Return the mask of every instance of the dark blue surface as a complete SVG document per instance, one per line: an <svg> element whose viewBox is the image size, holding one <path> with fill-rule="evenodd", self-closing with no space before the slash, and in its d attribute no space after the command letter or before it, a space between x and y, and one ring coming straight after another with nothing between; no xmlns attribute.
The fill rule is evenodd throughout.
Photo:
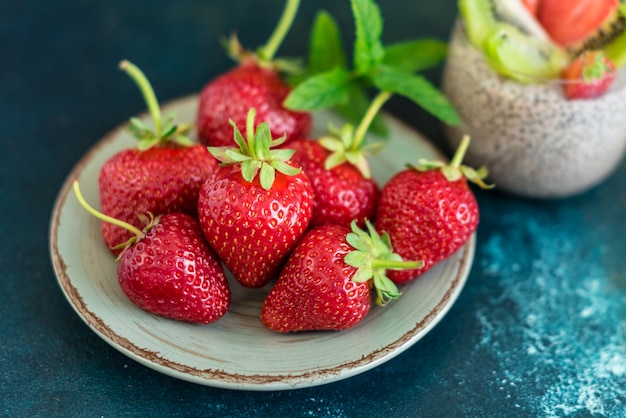
<svg viewBox="0 0 626 418"><path fill-rule="evenodd" d="M231 66L216 40L236 28L245 46L256 46L265 41L282 8L282 1L228 1L59 0L54 2L6 0L0 3L0 190L0 416L226 416L318 416L329 417L444 416L528 416L621 417L626 409L626 170L624 164L606 183L584 195L560 201L530 201L498 193L477 191L482 217L474 266L464 291L447 316L432 332L400 356L362 375L316 388L266 393L230 391L191 384L162 375L123 356L93 333L75 314L56 283L48 252L48 229L53 202L65 177L87 149L110 129L145 108L132 82L117 69L117 63L126 57L147 72L162 102L198 91L206 81ZM424 36L446 39L456 14L455 1L413 2L389 0L379 2L386 20L385 42ZM315 10L324 6L340 19L347 37L352 31L349 2L304 0L297 23L281 50L281 55L302 55L306 48L309 25ZM442 143L440 124L405 101L395 98L386 108L429 136L437 145ZM427 75L438 84L439 69Z"/></svg>

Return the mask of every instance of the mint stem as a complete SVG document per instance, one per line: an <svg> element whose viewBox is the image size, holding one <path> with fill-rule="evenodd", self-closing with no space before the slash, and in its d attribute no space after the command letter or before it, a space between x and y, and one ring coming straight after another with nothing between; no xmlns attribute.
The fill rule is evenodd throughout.
<svg viewBox="0 0 626 418"><path fill-rule="evenodd" d="M282 43L287 33L291 27L300 4L300 0L287 0L284 10L278 24L274 30L267 43L260 50L261 58L266 61L271 61Z"/></svg>
<svg viewBox="0 0 626 418"><path fill-rule="evenodd" d="M162 117L159 105L156 96L152 87L146 76L140 69L130 62L126 60L122 60L119 65L119 68L125 71L135 82L139 88L143 96L148 109L154 123L156 136L160 138L162 133Z"/></svg>
<svg viewBox="0 0 626 418"><path fill-rule="evenodd" d="M91 214L97 218L104 221L123 228L131 232L136 235L138 239L139 239L145 235L142 231L130 224L99 212L87 203L82 194L80 190L78 180L74 180L73 185L73 189L76 196L80 204Z"/></svg>
<svg viewBox="0 0 626 418"><path fill-rule="evenodd" d="M393 94L389 92L383 91L378 94L373 100L360 123L354 135L354 140L351 149L354 150L358 150L363 142L366 134L372 122L384 104Z"/></svg>
<svg viewBox="0 0 626 418"><path fill-rule="evenodd" d="M470 135L464 135L459 146L456 151L450 164L450 167L456 168L460 167L461 164L464 158L470 143Z"/></svg>

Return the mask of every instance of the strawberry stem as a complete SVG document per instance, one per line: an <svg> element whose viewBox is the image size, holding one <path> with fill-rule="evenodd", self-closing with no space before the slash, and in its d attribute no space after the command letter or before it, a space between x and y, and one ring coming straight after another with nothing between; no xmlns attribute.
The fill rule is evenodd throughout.
<svg viewBox="0 0 626 418"><path fill-rule="evenodd" d="M399 261L379 259L372 259L371 262L372 268L395 269L411 269L420 268L424 263L420 261Z"/></svg>
<svg viewBox="0 0 626 418"><path fill-rule="evenodd" d="M450 163L449 167L454 168L459 168L464 158L470 143L470 135L464 135Z"/></svg>
<svg viewBox="0 0 626 418"><path fill-rule="evenodd" d="M250 108L247 115L246 124L246 137L249 149L250 155L253 159L258 159L258 154L257 156L256 151L255 144L256 146L255 133L255 123L256 111L254 108Z"/></svg>
<svg viewBox="0 0 626 418"><path fill-rule="evenodd" d="M91 214L97 218L104 221L123 228L131 232L136 235L137 239L143 238L144 234L142 231L130 224L120 220L114 218L104 214L98 211L88 204L84 198L80 190L78 180L74 180L73 185L73 189L76 196L80 204Z"/></svg>
<svg viewBox="0 0 626 418"><path fill-rule="evenodd" d="M300 0L287 0L286 4L278 24L274 30L267 43L259 49L259 55L261 59L267 62L272 60L283 41L287 33L291 27L300 4Z"/></svg>
<svg viewBox="0 0 626 418"><path fill-rule="evenodd" d="M133 80L137 85L142 93L155 127L156 136L160 138L162 134L162 117L159 105L154 91L150 83L144 73L140 69L130 62L126 60L122 60L119 65L119 68L125 71Z"/></svg>
<svg viewBox="0 0 626 418"><path fill-rule="evenodd" d="M352 150L358 150L361 146L365 138L365 136L372 122L386 101L390 99L392 95L390 92L382 91L375 97L369 107L361 121L354 135L354 140L351 147Z"/></svg>

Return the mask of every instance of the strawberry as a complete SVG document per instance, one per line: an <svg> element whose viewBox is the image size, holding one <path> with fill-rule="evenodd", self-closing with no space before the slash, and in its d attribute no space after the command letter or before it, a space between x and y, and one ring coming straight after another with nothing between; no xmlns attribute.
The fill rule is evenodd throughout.
<svg viewBox="0 0 626 418"><path fill-rule="evenodd" d="M534 16L536 17L538 13L541 2L540 0L521 0L522 5Z"/></svg>
<svg viewBox="0 0 626 418"><path fill-rule="evenodd" d="M279 145L285 140L285 136L275 140L271 137L269 125L264 122L255 129L255 111L251 108L247 121L246 139L232 120L235 141L240 147L209 147L210 151L223 163L205 183L201 189L198 204L199 219L204 233L209 243L242 286L253 288L262 287L274 277L294 245L306 230L311 219L313 207L313 191L308 178L299 166L294 165L289 159L293 154L293 150L269 149Z"/></svg>
<svg viewBox="0 0 626 418"><path fill-rule="evenodd" d="M564 81L564 94L567 99L592 99L602 95L609 89L616 77L616 66L606 57L602 51L586 51L578 57L563 71L562 78Z"/></svg>
<svg viewBox="0 0 626 418"><path fill-rule="evenodd" d="M315 140L307 139L292 141L288 147L296 151L292 160L301 165L311 181L315 196L315 204L311 226L334 224L349 227L353 220L357 220L357 225L363 226L366 219L373 219L379 194L379 186L371 176L368 157L382 150L383 146L380 142L364 145L366 133L381 107L393 95L388 92L380 92L371 102L357 128L347 123L340 130L330 125L329 134Z"/></svg>
<svg viewBox="0 0 626 418"><path fill-rule="evenodd" d="M233 145L232 129L228 122L231 118L239 125L244 126L248 109L253 108L258 109L260 119L268 122L273 137L284 135L290 140L306 136L311 128L311 117L309 113L289 110L283 107L282 103L291 90L280 77L276 69L260 65L254 60L246 60L236 67L212 81L204 87L200 95L197 117L196 121L199 141L205 145L214 146L222 146Z"/></svg>
<svg viewBox="0 0 626 418"><path fill-rule="evenodd" d="M324 145L335 142L333 138L327 137L319 140L307 139L293 141L287 146L296 151L292 160L301 166L309 178L314 191L315 203L311 227L327 224L335 224L348 227L354 219L360 226L364 225L364 220L373 217L379 193L379 188L376 182L369 174L363 175L357 167L344 160L333 158L336 154L328 150ZM340 152L345 151L342 147Z"/></svg>
<svg viewBox="0 0 626 418"><path fill-rule="evenodd" d="M569 46L583 41L598 29L613 13L619 7L620 0L541 0L537 11L538 21L554 41L563 46Z"/></svg>
<svg viewBox="0 0 626 418"><path fill-rule="evenodd" d="M357 227L354 221L349 229L339 225L324 225L311 229L299 242L282 270L276 283L271 289L262 306L260 317L262 324L269 329L278 332L321 330L341 330L353 327L367 315L371 306L371 287L376 288L376 304L383 305L400 296L398 289L385 275L388 268L412 268L419 266L420 262L405 262L390 248L389 237L385 234L379 235L371 224L366 222L369 234Z"/></svg>
<svg viewBox="0 0 626 418"><path fill-rule="evenodd" d="M420 160L418 166L408 168L397 173L383 186L376 214L376 230L388 232L395 251L403 258L423 260L423 265L417 269L389 272L389 278L396 283L404 283L416 278L458 250L466 242L477 227L479 220L479 210L474 194L468 186L466 179L476 183L483 187L489 187L481 180L487 176L487 170L483 168L476 171L460 164L469 144L469 137L465 136L462 141L449 166L441 162Z"/></svg>
<svg viewBox="0 0 626 418"><path fill-rule="evenodd" d="M120 65L136 82L140 87L150 111L154 124L154 132L139 118L131 118L130 129L140 141L137 148L124 150L116 154L105 162L99 174L99 186L101 206L103 213L138 227L143 226L137 214L150 212L158 214L181 212L195 216L197 212L197 202L200 189L206 179L217 168L217 162L204 146L193 144L183 134L186 127L173 125L171 116L163 123L156 98L148 81L140 70L129 62L123 61ZM133 236L129 231L104 221L101 228L104 241L114 253L119 254L120 246Z"/></svg>
<svg viewBox="0 0 626 418"><path fill-rule="evenodd" d="M283 106L283 101L292 90L282 77L281 72L295 72L295 66L287 60L273 60L274 55L291 25L299 5L299 0L287 0L284 12L276 29L266 44L255 53L244 49L234 35L226 45L228 54L238 62L237 66L210 81L201 91L196 120L199 142L211 146L222 146L233 145L232 130L229 123L230 118L238 125L244 126L249 108L255 108L258 113L258 119L269 124L273 137L287 136L287 141L308 135L312 125L310 113L291 110Z"/></svg>
<svg viewBox="0 0 626 418"><path fill-rule="evenodd" d="M172 213L156 217L140 216L147 224L143 230L95 211L85 201L75 180L73 189L79 201L89 212L106 222L112 222L122 228L128 229L133 236L128 242L120 255L117 273L120 287L133 304L151 313L176 320L207 324L217 321L228 311L231 299L231 293L220 261L208 245L196 219L186 214Z"/></svg>

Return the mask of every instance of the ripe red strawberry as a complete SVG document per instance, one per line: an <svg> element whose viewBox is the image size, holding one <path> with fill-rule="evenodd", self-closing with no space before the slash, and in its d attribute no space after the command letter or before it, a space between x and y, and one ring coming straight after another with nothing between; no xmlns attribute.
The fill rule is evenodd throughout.
<svg viewBox="0 0 626 418"><path fill-rule="evenodd" d="M583 41L596 31L603 23L607 21L619 6L620 0L541 0L539 6L537 6L537 15L539 23L543 26L554 41L563 46L569 46Z"/></svg>
<svg viewBox="0 0 626 418"><path fill-rule="evenodd" d="M231 299L231 293L220 261L205 240L197 220L189 215L178 213L172 213L149 219L143 217L147 224L143 231L136 228L129 224L110 218L97 212L85 202L75 181L74 188L77 198L88 211L106 222L113 222L131 232L134 236L127 244L120 256L117 273L120 287L132 303L145 310L154 314L182 321L207 324L217 321L228 311Z"/></svg>
<svg viewBox="0 0 626 418"><path fill-rule="evenodd" d="M483 167L477 171L460 164L469 144L469 137L465 136L449 166L441 162L420 161L418 167L411 167L397 173L383 186L376 215L376 230L388 232L395 251L405 259L420 259L425 263L418 269L389 272L389 278L396 283L404 283L416 278L458 250L467 241L478 225L479 219L479 210L475 197L465 180L469 180L485 187L489 187L481 181L488 173Z"/></svg>
<svg viewBox="0 0 626 418"><path fill-rule="evenodd" d="M524 7L535 17L537 17L537 16L541 2L540 0L522 0L521 2Z"/></svg>
<svg viewBox="0 0 626 418"><path fill-rule="evenodd" d="M250 108L258 108L259 120L268 121L273 138L286 135L288 141L306 136L311 128L311 118L310 113L288 110L282 104L284 100L291 91L290 87L283 81L275 68L265 67L254 60L248 59L233 69L215 79L205 86L200 95L196 124L198 131L198 138L201 143L211 146L222 146L233 145L232 127L228 124L230 118L238 125L242 127L245 123L247 112Z"/></svg>
<svg viewBox="0 0 626 418"><path fill-rule="evenodd" d="M118 153L105 162L99 174L99 187L102 212L137 227L143 226L137 214L148 213L163 214L173 212L182 212L195 216L197 212L197 202L200 189L206 179L216 168L218 163L203 145L193 144L183 135L185 127L173 125L170 117L163 123L154 92L142 72L131 63L124 61L120 64L139 85L150 109L155 127L154 132L143 122L135 117L131 119L130 128L140 141L137 148L124 150ZM102 222L102 233L104 242L117 255L121 249L117 248L133 236L129 231L107 222Z"/></svg>
<svg viewBox="0 0 626 418"><path fill-rule="evenodd" d="M615 65L606 57L602 51L586 51L578 57L563 71L562 78L564 81L564 93L567 99L592 99L600 96L608 90L615 79L617 74Z"/></svg>
<svg viewBox="0 0 626 418"><path fill-rule="evenodd" d="M330 125L329 134L316 140L306 139L293 141L287 146L296 151L291 159L301 165L311 181L315 196L315 205L311 226L335 224L347 227L356 219L358 226L363 226L365 220L373 218L379 194L378 184L372 178L367 158L381 150L383 146L380 142L364 145L368 128L382 106L392 95L387 92L381 92L372 101L356 129L350 124L345 124L340 130Z"/></svg>
<svg viewBox="0 0 626 418"><path fill-rule="evenodd" d="M341 330L353 327L361 321L371 309L371 287L376 289L378 305L383 305L400 296L398 289L385 275L388 268L415 268L420 262L403 262L398 255L393 253L386 235L379 235L368 221L367 224L369 234L357 227L354 221L351 229L337 225L324 225L310 230L299 242L282 270L278 279L266 298L262 307L260 318L263 325L273 331L284 332L319 330Z"/></svg>
<svg viewBox="0 0 626 418"><path fill-rule="evenodd" d="M201 226L209 243L242 286L253 288L261 287L274 278L294 245L308 227L313 209L313 192L307 176L299 167L288 161L294 151L283 149L269 149L283 142L285 137L272 141L268 123L262 123L254 130L255 111L251 108L247 122L247 138L245 139L235 124L231 122L235 132L235 141L240 147L222 147L210 148L211 152L223 163L206 182L200 192L198 210Z"/></svg>
<svg viewBox="0 0 626 418"><path fill-rule="evenodd" d="M233 36L227 44L227 53L238 62L237 66L209 82L201 91L196 123L200 142L210 146L234 146L229 120L233 119L238 126L244 126L249 108L255 108L258 113L258 120L268 123L273 137L285 135L287 141L307 136L311 128L311 113L287 109L282 103L292 90L282 77L282 72L293 72L294 64L286 60L273 59L275 54L292 24L299 5L299 0L287 0L283 14L275 30L267 43L254 53L243 49L237 38Z"/></svg>
<svg viewBox="0 0 626 418"><path fill-rule="evenodd" d="M374 179L364 177L360 171L352 164L343 162L333 167L325 165L332 153L323 147L321 140L303 139L290 142L288 148L296 150L292 160L301 166L311 181L315 198L315 204L311 223L311 227L328 224L334 224L348 227L354 219L361 227L366 219L372 219L373 217L379 193L379 187Z"/></svg>

